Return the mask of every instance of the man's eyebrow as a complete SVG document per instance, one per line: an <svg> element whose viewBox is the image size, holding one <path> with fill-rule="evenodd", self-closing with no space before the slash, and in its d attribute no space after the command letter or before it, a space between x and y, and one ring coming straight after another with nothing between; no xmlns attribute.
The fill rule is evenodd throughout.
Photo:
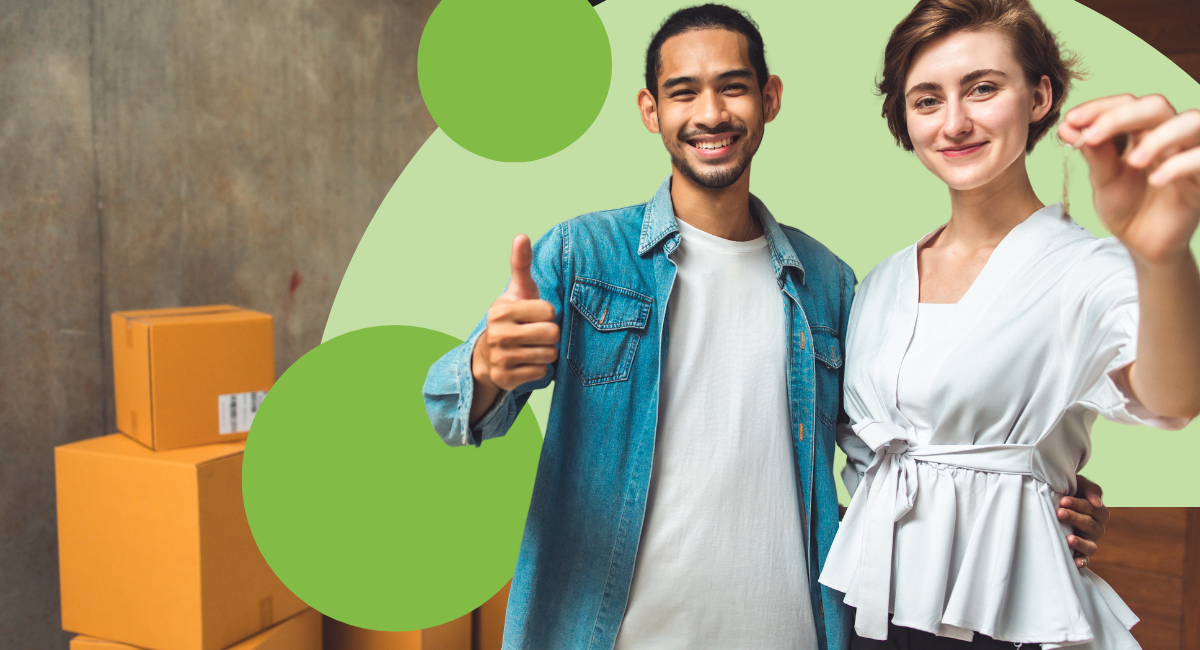
<svg viewBox="0 0 1200 650"><path fill-rule="evenodd" d="M754 72L747 68L739 68L726 71L720 74L715 78L719 81L722 81L733 78L754 78ZM699 83L701 79L691 76L681 76L669 78L660 85L661 89L665 90L675 86L686 84Z"/></svg>
<svg viewBox="0 0 1200 650"><path fill-rule="evenodd" d="M724 72L717 76L717 80L721 80L721 81L733 78L753 78L755 73L751 70L746 68L739 68Z"/></svg>
<svg viewBox="0 0 1200 650"><path fill-rule="evenodd" d="M680 76L667 79L660 86L661 89L666 89L674 86L691 83L695 83L699 80L695 77L687 76Z"/></svg>
<svg viewBox="0 0 1200 650"><path fill-rule="evenodd" d="M1003 77L1007 79L1008 75L1000 70L990 69L979 69L966 74L960 79L959 84L961 86L965 85L982 77L993 74ZM905 97L916 92L929 92L942 90L941 85L933 82L923 82L915 85L906 92Z"/></svg>

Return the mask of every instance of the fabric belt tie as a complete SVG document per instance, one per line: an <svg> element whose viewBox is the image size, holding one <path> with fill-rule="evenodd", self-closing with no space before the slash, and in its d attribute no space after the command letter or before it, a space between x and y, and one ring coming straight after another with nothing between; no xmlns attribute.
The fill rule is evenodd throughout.
<svg viewBox="0 0 1200 650"><path fill-rule="evenodd" d="M891 587L895 524L913 508L918 492L917 461L933 462L985 472L1033 476L1033 445L916 445L909 438L908 432L902 427L893 423L876 420L865 420L853 426L855 431L875 452L874 460L865 475L871 479L865 507L866 528L857 570L859 594L854 630L862 637L880 640L887 639Z"/></svg>

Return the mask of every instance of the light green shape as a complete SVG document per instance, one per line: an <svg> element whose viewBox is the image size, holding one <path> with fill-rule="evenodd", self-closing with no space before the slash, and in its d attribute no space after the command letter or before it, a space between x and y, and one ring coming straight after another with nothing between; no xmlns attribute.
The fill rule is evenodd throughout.
<svg viewBox="0 0 1200 650"><path fill-rule="evenodd" d="M505 438L491 440L479 447L449 447L434 431L426 414L421 389L431 363L462 341L441 333L409 326L382 326L354 331L325 342L294 363L275 384L257 414L246 447L242 479L246 513L255 541L273 571L295 595L326 615L358 627L387 631L423 629L447 622L473 610L497 592L513 575L542 441L532 416L523 412Z"/></svg>
<svg viewBox="0 0 1200 650"><path fill-rule="evenodd" d="M588 132L560 154L515 166L484 160L456 146L440 131L434 133L404 171L372 221L347 271L328 321L325 337L375 324L403 322L466 337L505 285L512 237L521 231L536 237L557 223L575 215L647 201L671 169L659 136L645 132L634 99L643 82L643 56L650 37L663 19L683 3L658 0L610 0L596 7L612 43L613 78L608 100ZM771 72L783 78L783 110L768 129L753 167L752 189L782 222L801 228L849 262L861 279L877 262L918 239L948 219L949 203L944 185L909 154L894 145L872 89L890 31L912 6L908 2L873 0L850 3L797 3L779 0L737 2L762 28ZM1200 86L1160 53L1109 20L1071 0L1038 0L1035 5L1068 48L1081 52L1092 78L1075 86L1067 105L1119 92L1165 94L1178 107L1200 107ZM1163 454L1186 455L1200 432L1200 423L1175 433L1099 422L1094 428L1095 453L1084 473L1105 487L1107 504L1123 506L1200 506L1200 491L1184 473L1161 467ZM1045 139L1028 161L1034 187L1044 202L1061 200L1063 149ZM1105 234L1092 210L1085 163L1074 153L1071 200L1073 217L1094 232ZM540 391L529 401L540 421L545 423L550 391ZM838 481L843 504L849 500ZM837 468L845 463L839 450Z"/></svg>
<svg viewBox="0 0 1200 650"><path fill-rule="evenodd" d="M524 162L553 155L576 140L592 124L608 93L611 75L609 42L603 24L587 0L522 0L513 3L494 0L441 0L425 25L418 51L419 84L424 102L438 126L463 148L495 161Z"/></svg>

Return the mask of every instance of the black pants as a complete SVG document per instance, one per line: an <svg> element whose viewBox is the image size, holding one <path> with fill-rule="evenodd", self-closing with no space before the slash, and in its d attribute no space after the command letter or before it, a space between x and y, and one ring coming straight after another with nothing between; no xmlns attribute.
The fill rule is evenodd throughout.
<svg viewBox="0 0 1200 650"><path fill-rule="evenodd" d="M850 639L850 650L1012 650L1017 647L1014 643L1001 641L976 633L972 642L938 636L921 631L894 625L889 622L888 639L884 641L860 638L855 632ZM1040 650L1040 644L1025 643L1020 646L1021 650Z"/></svg>

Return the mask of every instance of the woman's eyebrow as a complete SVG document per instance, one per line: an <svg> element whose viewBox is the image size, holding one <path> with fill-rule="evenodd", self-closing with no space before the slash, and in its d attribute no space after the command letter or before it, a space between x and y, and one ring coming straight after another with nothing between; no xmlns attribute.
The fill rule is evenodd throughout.
<svg viewBox="0 0 1200 650"><path fill-rule="evenodd" d="M992 69L979 69L965 75L959 80L959 85L963 86L985 76L992 75L997 75L1007 79L1008 75L1000 70Z"/></svg>
<svg viewBox="0 0 1200 650"><path fill-rule="evenodd" d="M905 97L917 92L936 92L942 90L942 85L932 82L923 82L915 85L906 92Z"/></svg>
<svg viewBox="0 0 1200 650"><path fill-rule="evenodd" d="M976 70L966 74L959 81L959 86L964 86L982 77L994 74L1008 79L1008 75L1002 71L988 68ZM905 93L905 97L916 92L934 92L942 90L942 86L934 82L923 82L913 86Z"/></svg>

